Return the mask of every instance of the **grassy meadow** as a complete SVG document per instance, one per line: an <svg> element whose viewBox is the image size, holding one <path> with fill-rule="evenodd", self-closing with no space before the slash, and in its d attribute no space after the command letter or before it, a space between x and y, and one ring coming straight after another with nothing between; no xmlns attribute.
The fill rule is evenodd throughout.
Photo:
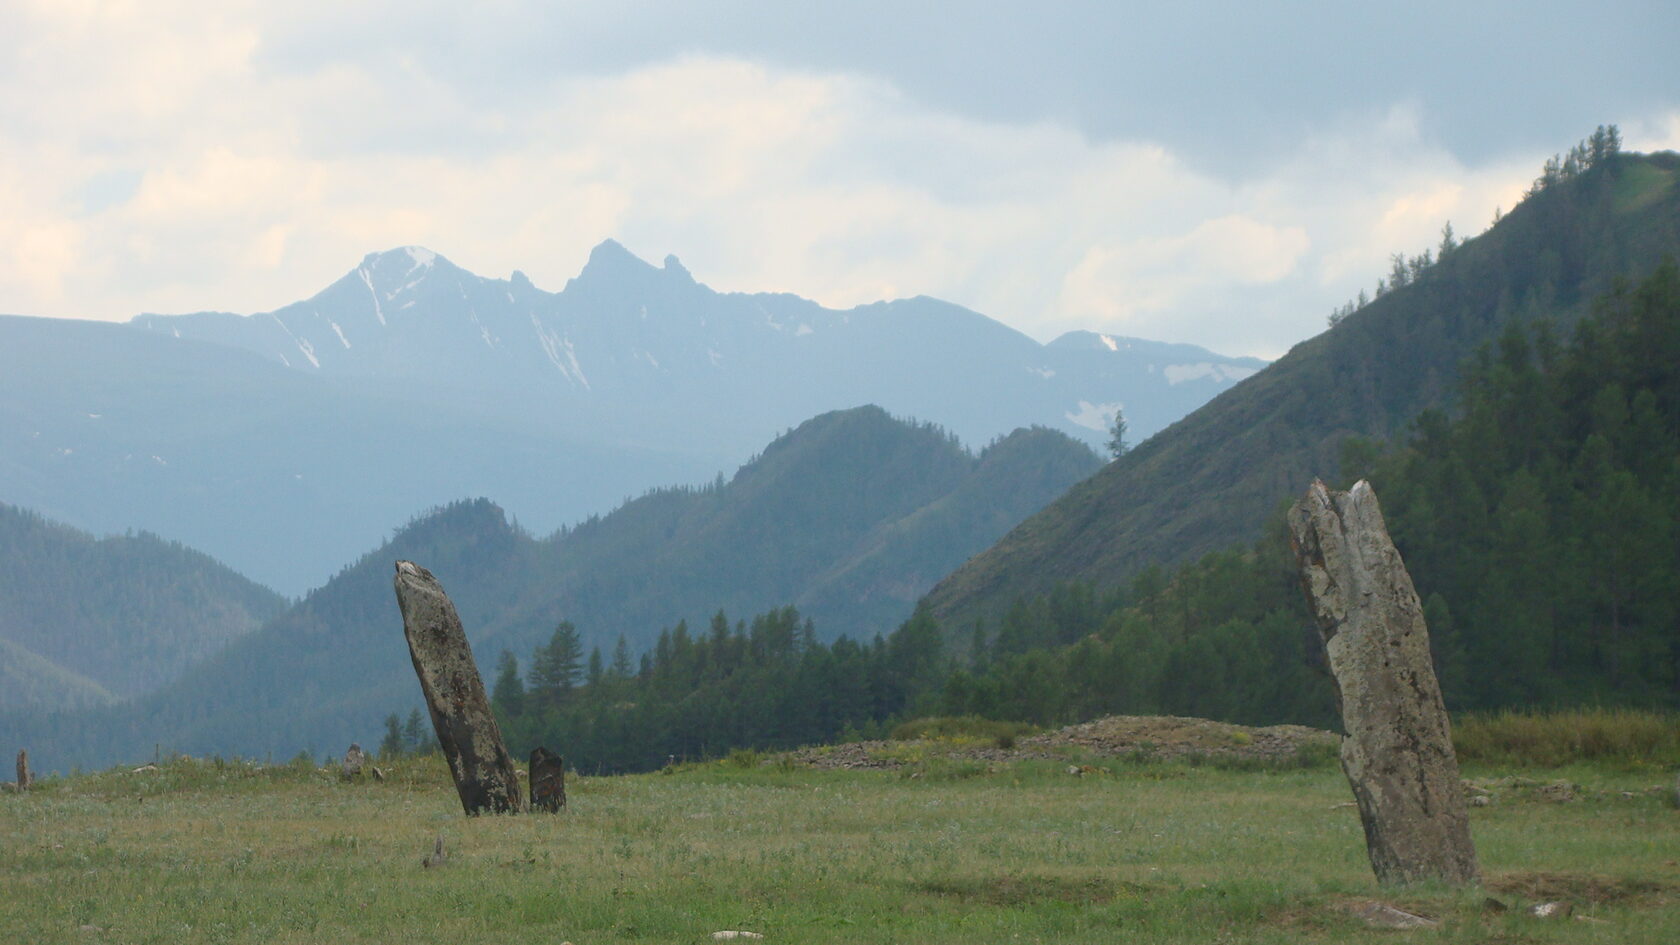
<svg viewBox="0 0 1680 945"><path fill-rule="evenodd" d="M436 757L397 760L385 781L348 783L303 761L277 766L181 759L135 773L126 769L48 779L27 794L0 796L0 925L10 941L40 943L390 942L699 943L726 929L758 931L767 943L948 942L1673 942L1680 941L1680 814L1658 786L1674 777L1657 766L1633 762L1518 769L1471 762L1465 771L1494 796L1470 813L1488 887L1473 891L1376 888L1345 779L1333 764L1267 769L1108 758L971 762L928 754L898 770L815 770L750 755L648 775L570 779L570 810L558 816L463 817L443 763ZM1439 928L1410 931L1369 930L1348 911L1374 898L1440 919ZM1567 896L1590 921L1536 919L1521 913L1528 903ZM420 863L441 833L448 862L431 870ZM1490 894L1513 907L1502 915L1484 907ZM1082 761L1098 769L1076 777L1067 768Z"/></svg>

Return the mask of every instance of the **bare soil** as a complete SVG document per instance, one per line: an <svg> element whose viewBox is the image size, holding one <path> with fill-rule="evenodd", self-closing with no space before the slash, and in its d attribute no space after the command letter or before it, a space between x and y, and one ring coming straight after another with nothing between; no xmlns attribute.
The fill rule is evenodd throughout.
<svg viewBox="0 0 1680 945"><path fill-rule="evenodd" d="M869 741L804 749L791 753L792 761L820 769L893 769L930 757L992 762L1034 759L1055 760L1108 757L1134 759L1288 762L1298 757L1304 749L1313 752L1334 751L1340 739L1335 733L1297 725L1252 727L1195 718L1168 716L1113 716L1017 739L1011 745L966 738L939 738L908 741Z"/></svg>

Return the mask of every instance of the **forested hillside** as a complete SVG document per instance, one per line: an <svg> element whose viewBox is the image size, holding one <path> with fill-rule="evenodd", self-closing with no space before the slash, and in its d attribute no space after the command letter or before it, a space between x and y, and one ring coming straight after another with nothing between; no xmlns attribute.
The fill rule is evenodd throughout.
<svg viewBox="0 0 1680 945"><path fill-rule="evenodd" d="M1592 300L1623 278L1641 278L1680 246L1680 154L1620 155L1598 148L1549 165L1529 197L1485 233L1462 243L1444 239L1439 257L1399 258L1382 294L1341 317L1334 328L1293 348L1285 357L1147 441L1030 519L934 588L927 601L942 622L965 626L978 617L996 623L1013 601L1071 579L1109 585L1122 582L1152 564L1172 564L1257 537L1267 516L1314 477L1335 474L1342 442L1351 435L1391 437L1427 407L1451 405L1459 388L1458 365L1510 325L1551 320L1564 332L1586 312Z"/></svg>
<svg viewBox="0 0 1680 945"><path fill-rule="evenodd" d="M0 504L0 642L7 645L8 658L0 662L0 709L84 705L144 693L174 679L191 664L252 630L284 609L285 600L203 554L145 533L100 539L19 508Z"/></svg>
<svg viewBox="0 0 1680 945"><path fill-rule="evenodd" d="M1343 487L1356 475L1371 479L1424 604L1445 698L1451 710L1599 705L1680 706L1680 400L1680 269L1667 264L1637 287L1613 292L1564 341L1550 322L1510 327L1497 343L1478 352L1464 371L1458 417L1426 411L1391 448L1365 439L1345 443ZM1192 715L1253 724L1337 725L1334 697L1279 514L1256 544L1210 554L1174 570L1148 568L1125 587L1097 593L1087 584L1066 584L1012 606L993 632L939 627L924 609L888 638L824 644L791 607L734 624L721 612L701 631L680 624L639 661L584 653L562 628L521 675L518 659L503 656L492 698L517 749L561 745L580 766L635 769L740 746L784 747L879 731L909 716L936 714L1060 724L1111 713Z"/></svg>
<svg viewBox="0 0 1680 945"><path fill-rule="evenodd" d="M1089 448L1053 430L1016 430L973 457L948 433L934 426L897 421L875 406L816 416L770 445L731 480L698 489L657 490L549 542L542 581L533 583L516 624L542 629L541 636L515 629L505 644L522 653L545 639L557 622L568 618L605 647L624 634L638 651L651 645L657 631L683 617L699 619L719 609L744 615L791 603L814 618L824 639L886 632L903 620L927 587L1101 465Z"/></svg>
<svg viewBox="0 0 1680 945"><path fill-rule="evenodd" d="M383 714L420 704L391 589L392 562L400 557L421 562L438 576L459 607L486 673L504 648L525 658L565 620L576 626L585 649L652 651L661 630L726 609L748 615L792 603L809 609L824 640L845 632L864 639L892 631L936 579L1101 464L1089 448L1053 430L1020 430L973 456L938 427L896 420L873 406L819 416L779 438L726 482L651 492L613 512L543 540L532 539L487 500L457 503L420 518L288 611L152 697L91 715L0 719L0 734L40 732L55 753L41 764L104 760L160 743L187 752L294 753L300 748L340 750L353 739L371 743Z"/></svg>

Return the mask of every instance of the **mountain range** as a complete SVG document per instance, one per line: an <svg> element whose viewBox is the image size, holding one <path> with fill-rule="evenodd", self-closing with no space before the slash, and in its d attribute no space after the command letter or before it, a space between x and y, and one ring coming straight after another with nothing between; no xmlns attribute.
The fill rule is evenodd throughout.
<svg viewBox="0 0 1680 945"><path fill-rule="evenodd" d="M975 446L1035 424L1101 445L1114 410L1123 406L1134 439L1145 437L1264 365L1255 359L1222 357L1201 349L1077 331L1045 345L978 313L924 296L836 311L791 295L718 293L698 282L673 258L656 268L608 240L560 293L541 290L517 272L509 280L479 277L414 246L373 255L311 298L264 314L138 315L130 325L0 316L0 499L95 533L142 529L197 547L283 594L301 595L421 510L468 496L490 496L540 534L600 514L653 487L707 482L739 465L771 438L820 413L866 404L938 424Z"/></svg>

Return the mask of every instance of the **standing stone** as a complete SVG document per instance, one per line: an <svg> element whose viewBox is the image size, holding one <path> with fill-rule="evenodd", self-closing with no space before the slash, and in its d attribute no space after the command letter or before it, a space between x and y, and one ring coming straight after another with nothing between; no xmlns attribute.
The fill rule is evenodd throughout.
<svg viewBox="0 0 1680 945"><path fill-rule="evenodd" d="M552 753L540 745L531 752L529 766L530 790L530 809L536 811L557 812L566 805L564 760L561 756Z"/></svg>
<svg viewBox="0 0 1680 945"><path fill-rule="evenodd" d="M1368 483L1360 481L1348 493L1332 492L1317 480L1288 513L1292 544L1335 680L1344 726L1341 760L1359 808L1373 870L1383 885L1438 880L1457 885L1477 884L1479 873L1447 717L1433 668L1421 604L1399 554L1389 538L1375 494Z"/></svg>
<svg viewBox="0 0 1680 945"><path fill-rule="evenodd" d="M359 744L353 743L346 752L341 765L341 776L346 780L355 780L362 774L365 763L365 755Z"/></svg>
<svg viewBox="0 0 1680 945"><path fill-rule="evenodd" d="M485 811L496 813L519 812L522 802L517 777L493 715L459 616L438 581L425 569L409 561L397 561L394 585L412 661L424 694L439 744L447 759L465 812L471 817Z"/></svg>
<svg viewBox="0 0 1680 945"><path fill-rule="evenodd" d="M33 779L29 767L27 750L19 750L16 760L16 788L20 793L27 790L31 787Z"/></svg>

